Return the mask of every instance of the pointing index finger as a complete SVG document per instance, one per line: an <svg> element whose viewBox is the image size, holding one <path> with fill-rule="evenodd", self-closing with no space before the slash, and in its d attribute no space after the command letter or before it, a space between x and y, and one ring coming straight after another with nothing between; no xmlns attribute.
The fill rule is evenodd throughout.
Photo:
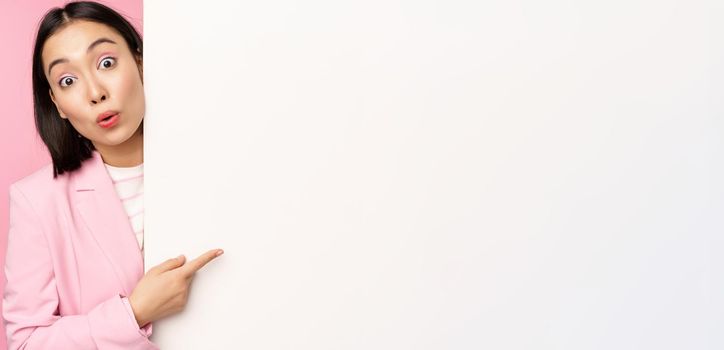
<svg viewBox="0 0 724 350"><path fill-rule="evenodd" d="M212 260L223 253L223 250L219 249L212 249L193 260L188 262L180 268L186 277L190 277L197 271L203 267Z"/></svg>

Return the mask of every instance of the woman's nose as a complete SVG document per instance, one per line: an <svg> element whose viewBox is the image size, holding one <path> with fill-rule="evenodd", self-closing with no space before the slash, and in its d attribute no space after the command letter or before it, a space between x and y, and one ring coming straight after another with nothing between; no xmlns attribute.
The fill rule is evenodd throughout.
<svg viewBox="0 0 724 350"><path fill-rule="evenodd" d="M94 105L107 99L107 92L102 85L98 81L94 79L90 79L89 82L88 90L91 102Z"/></svg>
<svg viewBox="0 0 724 350"><path fill-rule="evenodd" d="M92 104L96 104L100 102L105 100L107 95L103 94L99 96L101 97L95 97L91 100Z"/></svg>

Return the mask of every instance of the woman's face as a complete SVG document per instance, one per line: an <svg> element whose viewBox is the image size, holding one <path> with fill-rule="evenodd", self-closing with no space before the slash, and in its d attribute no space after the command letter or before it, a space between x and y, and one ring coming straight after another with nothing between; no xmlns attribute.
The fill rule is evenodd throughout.
<svg viewBox="0 0 724 350"><path fill-rule="evenodd" d="M48 38L43 48L42 57L44 71L51 88L49 93L62 118L67 119L78 132L93 143L97 149L113 147L141 136L139 126L145 116L145 100L142 77L142 62L139 54L133 55L122 36L109 26L91 21L75 21ZM109 127L102 127L98 120L100 114L110 111L118 113L116 123ZM55 65L58 59L64 59Z"/></svg>

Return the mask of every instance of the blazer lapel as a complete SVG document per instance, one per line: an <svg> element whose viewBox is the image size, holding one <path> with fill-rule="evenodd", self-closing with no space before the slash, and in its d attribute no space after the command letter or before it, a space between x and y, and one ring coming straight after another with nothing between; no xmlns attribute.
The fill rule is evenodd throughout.
<svg viewBox="0 0 724 350"><path fill-rule="evenodd" d="M137 283L144 274L143 258L134 233L122 203L117 193L99 152L94 150L93 157L84 161L81 168L74 172L72 176L71 196L82 219L89 230L94 236L98 244L108 259L121 283L125 296L129 296Z"/></svg>

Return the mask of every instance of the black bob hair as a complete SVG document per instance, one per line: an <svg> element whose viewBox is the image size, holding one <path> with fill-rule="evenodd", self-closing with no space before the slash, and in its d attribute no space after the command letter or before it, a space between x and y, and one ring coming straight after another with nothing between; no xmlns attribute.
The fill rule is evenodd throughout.
<svg viewBox="0 0 724 350"><path fill-rule="evenodd" d="M91 141L84 137L72 126L68 120L61 117L49 94L50 86L44 72L42 57L42 48L49 37L75 20L82 20L91 21L107 25L115 30L123 37L131 52L138 58L142 58L143 52L143 43L142 38L131 24L120 14L114 10L100 3L90 1L68 2L63 8L53 8L45 14L39 25L33 53L32 78L35 121L36 128L42 140L48 148L53 164L53 179L65 172L71 172L80 168L83 161L92 157L92 153L95 149ZM143 128L143 121L138 128Z"/></svg>

